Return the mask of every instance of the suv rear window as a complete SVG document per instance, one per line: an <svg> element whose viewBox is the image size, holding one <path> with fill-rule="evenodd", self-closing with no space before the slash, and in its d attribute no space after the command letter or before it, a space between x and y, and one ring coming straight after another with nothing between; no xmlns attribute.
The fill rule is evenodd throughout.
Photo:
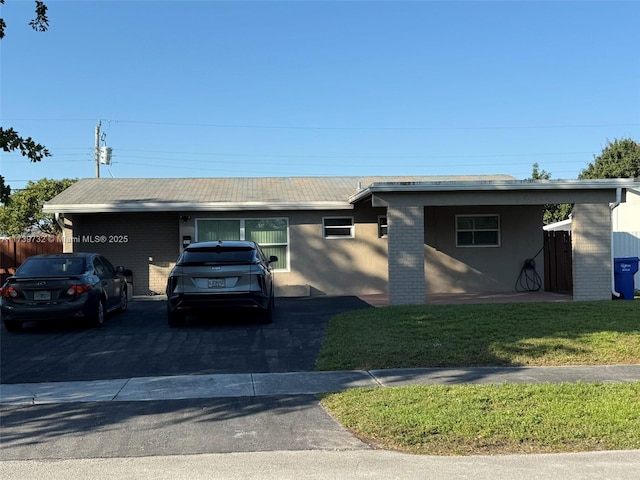
<svg viewBox="0 0 640 480"><path fill-rule="evenodd" d="M235 263L253 263L255 256L255 249L248 247L228 248L212 247L214 248L185 250L177 263L179 265L193 265L215 263L224 263L228 264Z"/></svg>

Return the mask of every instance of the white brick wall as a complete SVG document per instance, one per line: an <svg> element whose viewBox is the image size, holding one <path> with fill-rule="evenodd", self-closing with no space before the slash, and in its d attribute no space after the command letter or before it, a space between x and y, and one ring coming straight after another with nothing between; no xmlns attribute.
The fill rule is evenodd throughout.
<svg viewBox="0 0 640 480"><path fill-rule="evenodd" d="M421 304L425 302L424 237L424 208L420 206L389 206L387 216L389 231L388 243L389 249L389 295L390 303L400 305Z"/></svg>
<svg viewBox="0 0 640 480"><path fill-rule="evenodd" d="M573 294L574 300L611 300L611 212L608 204L576 204L574 207L572 225L573 263Z"/></svg>

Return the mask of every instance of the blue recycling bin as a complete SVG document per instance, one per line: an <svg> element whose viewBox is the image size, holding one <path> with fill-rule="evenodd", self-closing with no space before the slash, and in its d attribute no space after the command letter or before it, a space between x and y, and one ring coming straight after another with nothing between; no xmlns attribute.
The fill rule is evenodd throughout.
<svg viewBox="0 0 640 480"><path fill-rule="evenodd" d="M640 259L637 257L623 257L621 258L614 258L614 276L615 290L621 294L624 300L634 300L634 276L638 271L638 266Z"/></svg>

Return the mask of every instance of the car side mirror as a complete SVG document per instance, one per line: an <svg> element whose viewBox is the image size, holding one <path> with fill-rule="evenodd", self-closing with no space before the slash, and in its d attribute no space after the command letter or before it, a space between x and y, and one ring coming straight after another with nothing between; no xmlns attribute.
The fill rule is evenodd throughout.
<svg viewBox="0 0 640 480"><path fill-rule="evenodd" d="M270 263L274 263L278 261L278 257L274 255L273 255L269 257L269 261Z"/></svg>
<svg viewBox="0 0 640 480"><path fill-rule="evenodd" d="M123 266L117 266L116 269L117 273L122 274L125 278L128 284L133 282L133 274L131 269L128 269Z"/></svg>

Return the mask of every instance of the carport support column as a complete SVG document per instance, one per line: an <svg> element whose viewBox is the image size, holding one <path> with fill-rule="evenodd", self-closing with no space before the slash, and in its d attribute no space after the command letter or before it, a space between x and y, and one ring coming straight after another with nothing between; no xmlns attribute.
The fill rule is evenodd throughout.
<svg viewBox="0 0 640 480"><path fill-rule="evenodd" d="M608 204L575 204L573 212L572 222L573 278L573 300L611 300L611 212Z"/></svg>
<svg viewBox="0 0 640 480"><path fill-rule="evenodd" d="M389 300L392 305L424 304L426 288L425 284L424 251L424 206L392 205L387 207L388 235L388 263L389 285Z"/></svg>

